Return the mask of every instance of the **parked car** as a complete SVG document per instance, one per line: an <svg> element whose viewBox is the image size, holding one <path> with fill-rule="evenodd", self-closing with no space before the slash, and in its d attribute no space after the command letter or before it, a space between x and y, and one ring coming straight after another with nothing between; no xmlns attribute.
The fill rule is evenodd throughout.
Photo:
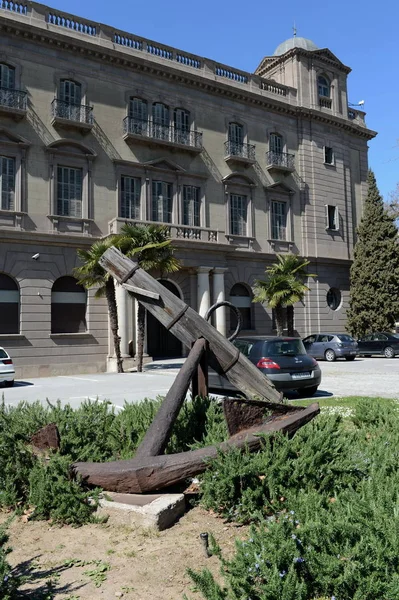
<svg viewBox="0 0 399 600"><path fill-rule="evenodd" d="M236 338L233 343L240 351L268 377L279 391L294 390L302 397L311 396L316 393L321 381L321 370L316 360L307 354L301 339L297 338L272 336L248 336ZM238 392L237 388L226 378L210 369L209 376L209 387L212 392Z"/></svg>
<svg viewBox="0 0 399 600"><path fill-rule="evenodd" d="M0 347L0 383L4 383L8 387L12 387L14 384L15 375L15 371L13 363L11 358L7 352L4 348Z"/></svg>
<svg viewBox="0 0 399 600"><path fill-rule="evenodd" d="M382 355L388 358L393 358L399 354L399 335L388 332L375 332L367 335L359 339L358 344L359 354L367 356L370 355Z"/></svg>
<svg viewBox="0 0 399 600"><path fill-rule="evenodd" d="M344 358L349 361L355 360L357 354L358 346L357 342L352 337L347 334L335 333L320 333L318 334L311 335L303 339L303 342L307 353L317 359L324 359L330 362L334 361L338 358Z"/></svg>

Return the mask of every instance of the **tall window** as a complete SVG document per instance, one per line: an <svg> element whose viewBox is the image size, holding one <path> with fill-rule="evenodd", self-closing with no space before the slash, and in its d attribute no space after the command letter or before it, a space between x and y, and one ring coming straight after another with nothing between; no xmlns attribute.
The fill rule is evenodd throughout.
<svg viewBox="0 0 399 600"><path fill-rule="evenodd" d="M330 83L328 79L324 76L319 76L318 79L318 95L323 97L330 98Z"/></svg>
<svg viewBox="0 0 399 600"><path fill-rule="evenodd" d="M60 96L57 108L58 117L78 122L84 120L84 113L81 105L82 97L81 86L80 84L70 80L62 80L60 83Z"/></svg>
<svg viewBox="0 0 399 600"><path fill-rule="evenodd" d="M58 166L57 171L57 214L61 216L67 216L81 218L82 216L82 169Z"/></svg>
<svg viewBox="0 0 399 600"><path fill-rule="evenodd" d="M333 230L337 231L339 228L339 217L338 210L337 206L331 205L326 205L326 229Z"/></svg>
<svg viewBox="0 0 399 600"><path fill-rule="evenodd" d="M190 113L184 109L176 108L173 115L174 121L174 142L184 144L189 144L190 118Z"/></svg>
<svg viewBox="0 0 399 600"><path fill-rule="evenodd" d="M151 217L152 221L171 223L172 221L172 184L161 181L152 181L152 194Z"/></svg>
<svg viewBox="0 0 399 600"><path fill-rule="evenodd" d="M247 196L240 195L234 194L230 194L230 232L232 235L236 235L247 236Z"/></svg>
<svg viewBox="0 0 399 600"><path fill-rule="evenodd" d="M277 240L287 240L287 219L286 202L272 201L271 204L271 233L272 239Z"/></svg>
<svg viewBox="0 0 399 600"><path fill-rule="evenodd" d="M15 181L16 177L15 160L16 159L3 156L0 156L0 188L1 192L0 205L0 210L8 210L10 211L15 210Z"/></svg>
<svg viewBox="0 0 399 600"><path fill-rule="evenodd" d="M152 108L153 128L153 137L158 139L169 140L169 108L165 105L161 103L154 103Z"/></svg>
<svg viewBox="0 0 399 600"><path fill-rule="evenodd" d="M15 89L15 68L10 66L6 64L0 64L0 88L11 89Z"/></svg>
<svg viewBox="0 0 399 600"><path fill-rule="evenodd" d="M130 99L129 106L129 116L131 121L130 125L132 134L133 133L141 135L147 131L148 121L148 109L147 102L140 98L134 97Z"/></svg>
<svg viewBox="0 0 399 600"><path fill-rule="evenodd" d="M80 105L82 96L81 91L81 86L79 83L69 80L62 80L60 83L60 100L68 104L73 105Z"/></svg>
<svg viewBox="0 0 399 600"><path fill-rule="evenodd" d="M325 164L334 165L334 154L333 149L334 148L325 146L324 149L324 160Z"/></svg>
<svg viewBox="0 0 399 600"><path fill-rule="evenodd" d="M283 139L281 135L275 133L271 133L270 136L269 145L270 151L275 153L276 154L281 154L283 151Z"/></svg>
<svg viewBox="0 0 399 600"><path fill-rule="evenodd" d="M241 156L243 150L244 136L244 131L242 125L234 122L230 122L229 125L228 134L229 150L229 154Z"/></svg>
<svg viewBox="0 0 399 600"><path fill-rule="evenodd" d="M245 285L238 283L231 288L229 301L238 309L241 315L242 323L242 329L247 330L252 329L252 313L251 309L252 305L252 300L251 295ZM230 311L230 329L233 330L237 327L237 318L234 312Z"/></svg>
<svg viewBox="0 0 399 600"><path fill-rule="evenodd" d="M0 334L19 334L19 310L20 294L18 286L14 280L7 275L0 273Z"/></svg>
<svg viewBox="0 0 399 600"><path fill-rule="evenodd" d="M200 189L201 188L189 185L183 185L183 224L190 226L200 226Z"/></svg>
<svg viewBox="0 0 399 600"><path fill-rule="evenodd" d="M51 333L81 333L86 331L86 292L84 288L78 284L76 278L69 276L63 276L56 280L53 285L51 295Z"/></svg>
<svg viewBox="0 0 399 600"><path fill-rule="evenodd" d="M120 213L120 218L135 219L140 219L140 206L141 186L141 182L140 178L135 178L122 176L121 179Z"/></svg>

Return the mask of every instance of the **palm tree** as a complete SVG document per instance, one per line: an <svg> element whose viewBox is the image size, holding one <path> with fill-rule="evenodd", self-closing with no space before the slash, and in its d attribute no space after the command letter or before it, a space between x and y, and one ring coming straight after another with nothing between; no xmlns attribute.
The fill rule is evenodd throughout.
<svg viewBox="0 0 399 600"><path fill-rule="evenodd" d="M161 275L165 273L175 272L180 269L181 265L178 259L174 258L174 249L171 243L167 226L151 225L136 225L125 223L122 227L118 242L119 247L123 253L130 257L135 257L138 261L140 267L147 271L156 269L160 271ZM141 373L143 362L143 353L145 334L145 307L138 301L138 308L137 325L138 329L137 348L137 371Z"/></svg>
<svg viewBox="0 0 399 600"><path fill-rule="evenodd" d="M97 286L95 297L98 298L105 297L107 301L111 329L113 337L118 373L123 372L123 362L120 349L120 338L118 334L118 319L114 280L105 270L100 264L100 259L106 250L113 245L117 245L118 241L117 236L111 236L104 240L95 242L88 250L77 249L77 253L83 264L73 270L80 285L82 285L87 289Z"/></svg>
<svg viewBox="0 0 399 600"><path fill-rule="evenodd" d="M266 280L255 280L253 302L267 303L275 312L277 331L277 335L283 335L286 312L288 335L294 335L294 304L303 300L305 293L310 289L303 281L309 277L315 277L318 275L309 273L305 269L311 262L292 254L282 255L277 254L277 260L274 264L267 268L265 272L267 276Z"/></svg>

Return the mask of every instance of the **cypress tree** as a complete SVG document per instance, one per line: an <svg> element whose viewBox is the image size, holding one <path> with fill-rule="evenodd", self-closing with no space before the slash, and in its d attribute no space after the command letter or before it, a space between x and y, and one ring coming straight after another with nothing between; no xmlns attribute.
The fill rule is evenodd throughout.
<svg viewBox="0 0 399 600"><path fill-rule="evenodd" d="M374 331L390 331L394 328L395 318L399 316L399 242L398 231L393 220L386 211L376 183L374 173L369 169L367 181L368 189L363 215L357 231L357 241L354 248L354 259L350 272L350 292L349 309L347 313L347 328L353 336L359 337Z"/></svg>

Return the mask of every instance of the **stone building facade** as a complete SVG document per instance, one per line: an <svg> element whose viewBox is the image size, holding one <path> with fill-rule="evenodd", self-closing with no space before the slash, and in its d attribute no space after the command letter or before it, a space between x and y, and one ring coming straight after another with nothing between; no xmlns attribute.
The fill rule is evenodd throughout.
<svg viewBox="0 0 399 600"><path fill-rule="evenodd" d="M318 273L303 304L296 307L296 329L301 336L317 330L343 330L356 225L361 212L367 171L367 142L376 134L365 126L364 113L347 107L347 68L329 49L318 49L311 41L294 37L262 60L255 73L249 73L32 2L18 3L0 0L0 343L11 352L20 376L93 372L113 367L106 303L76 285L72 271L78 263L76 248L87 248L96 240L119 231L124 221L167 223L183 268L163 282L203 315L212 302L229 298L242 312L246 332L261 334L272 333L274 324L270 309L251 303L251 288L278 253L294 252L311 260L311 272ZM123 289L117 289L122 350L128 364L135 355L136 306ZM185 351L149 317L147 351L150 356L178 355ZM226 335L235 324L228 313L222 309L213 315L215 326Z"/></svg>

